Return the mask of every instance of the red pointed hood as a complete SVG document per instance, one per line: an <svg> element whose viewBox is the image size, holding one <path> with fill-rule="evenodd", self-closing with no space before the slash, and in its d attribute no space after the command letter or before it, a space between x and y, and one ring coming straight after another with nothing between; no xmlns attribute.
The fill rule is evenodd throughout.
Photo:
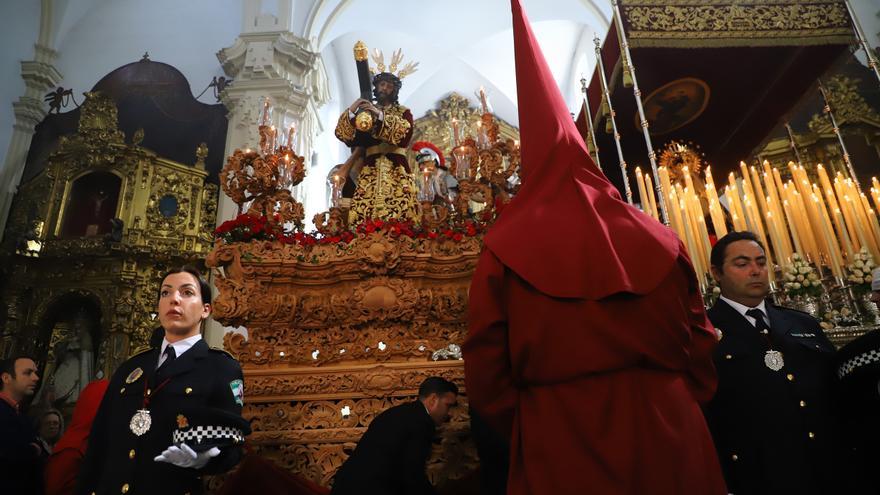
<svg viewBox="0 0 880 495"><path fill-rule="evenodd" d="M656 288L671 270L679 251L679 240L670 229L621 200L620 194L593 162L562 98L518 0L511 0L512 8L523 184L518 194L507 207L486 236L485 244L505 265L541 292L554 297L569 297L595 300L620 292L645 294Z"/></svg>

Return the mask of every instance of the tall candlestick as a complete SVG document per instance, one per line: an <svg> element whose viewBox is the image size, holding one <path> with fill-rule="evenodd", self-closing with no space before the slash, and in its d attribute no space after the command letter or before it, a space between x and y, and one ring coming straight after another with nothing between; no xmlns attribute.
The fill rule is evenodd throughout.
<svg viewBox="0 0 880 495"><path fill-rule="evenodd" d="M295 125L291 124L288 131L287 142L287 146L290 150L294 148L294 139Z"/></svg>

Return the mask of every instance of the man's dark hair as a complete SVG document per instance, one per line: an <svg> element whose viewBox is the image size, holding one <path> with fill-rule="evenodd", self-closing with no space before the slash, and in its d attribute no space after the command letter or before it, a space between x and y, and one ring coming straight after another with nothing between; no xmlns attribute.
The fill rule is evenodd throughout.
<svg viewBox="0 0 880 495"><path fill-rule="evenodd" d="M182 265L184 266L177 267L170 270L163 275L158 292L159 297L161 298L162 284L169 275L180 273L188 273L194 276L197 281L198 281L201 294L202 302L205 304L211 304L212 300L212 295L210 286L202 277L198 269L190 265Z"/></svg>
<svg viewBox="0 0 880 495"><path fill-rule="evenodd" d="M402 81L398 77L391 73L383 72L375 75L372 80L373 88L374 86L373 93L374 98L378 100L377 86L380 81L387 81L392 83L395 89L391 99L393 103L398 103L398 98L399 92L402 87Z"/></svg>
<svg viewBox="0 0 880 495"><path fill-rule="evenodd" d="M747 240L756 242L766 254L765 246L754 233L749 231L733 231L724 236L716 242L711 251L710 258L710 264L723 273L723 265L727 248L731 243L743 240Z"/></svg>
<svg viewBox="0 0 880 495"><path fill-rule="evenodd" d="M424 380L420 386L418 395L419 399L424 399L433 394L443 395L447 393L452 393L458 396L458 387L452 382L440 377L433 376Z"/></svg>
<svg viewBox="0 0 880 495"><path fill-rule="evenodd" d="M15 367L16 362L21 359L29 359L35 362L34 358L29 355L24 354L20 354L12 357L0 360L0 379L4 373L9 374L14 380L16 376ZM1 378L0 381L0 390L2 390L4 386Z"/></svg>

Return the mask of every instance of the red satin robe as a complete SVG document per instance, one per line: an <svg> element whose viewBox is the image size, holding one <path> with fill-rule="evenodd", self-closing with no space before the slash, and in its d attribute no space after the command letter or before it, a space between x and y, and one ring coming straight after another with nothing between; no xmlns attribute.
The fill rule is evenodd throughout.
<svg viewBox="0 0 880 495"><path fill-rule="evenodd" d="M706 315L691 264L682 246L677 263L656 290L644 296L619 294L600 300L552 298L535 289L502 264L488 248L484 251L471 285L469 309L469 335L463 347L468 401L492 426L512 439L508 494L641 494L683 494L706 495L726 493L714 447L699 404L711 399L717 383L711 355L716 342L714 330Z"/></svg>

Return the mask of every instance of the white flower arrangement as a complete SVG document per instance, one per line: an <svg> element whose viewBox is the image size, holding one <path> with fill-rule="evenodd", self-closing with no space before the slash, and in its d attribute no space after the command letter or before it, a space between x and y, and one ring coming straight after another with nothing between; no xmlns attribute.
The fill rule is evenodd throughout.
<svg viewBox="0 0 880 495"><path fill-rule="evenodd" d="M792 262L783 268L783 289L789 296L806 295L818 295L821 291L822 283L812 266L798 253L792 254Z"/></svg>
<svg viewBox="0 0 880 495"><path fill-rule="evenodd" d="M847 280L857 289L863 289L870 290L870 285L872 282L872 272L877 266L870 252L864 246L859 252L854 254L852 262L847 267Z"/></svg>

